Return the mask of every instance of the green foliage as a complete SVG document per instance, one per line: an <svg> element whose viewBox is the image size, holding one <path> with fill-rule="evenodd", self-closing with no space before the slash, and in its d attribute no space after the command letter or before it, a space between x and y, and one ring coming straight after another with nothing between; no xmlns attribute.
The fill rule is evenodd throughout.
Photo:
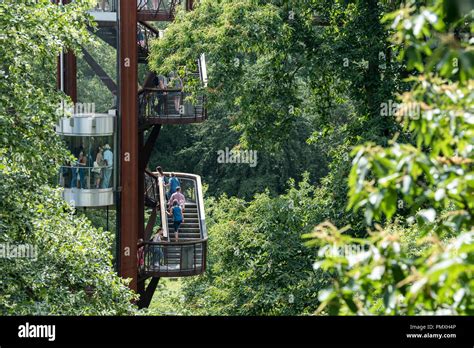
<svg viewBox="0 0 474 348"><path fill-rule="evenodd" d="M408 70L415 69L420 72L428 72L434 69L438 70L441 77L450 78L454 80L460 80L463 84L474 76L474 52L468 40L470 31L474 30L474 24L468 20L474 9L472 2L458 0L452 1L435 1L432 6L418 8L411 4L385 17L385 21L391 21L395 33L393 43L406 49L400 51L399 60L406 59Z"/></svg>
<svg viewBox="0 0 474 348"><path fill-rule="evenodd" d="M230 129L228 119L209 118L204 124L166 127L162 130L156 146L156 150L151 157L151 169L159 165L167 171L180 171L199 174L209 186L208 194L212 196L219 196L224 193L230 196L236 196L249 200L257 193L268 189L273 196L282 193L286 190L288 178L292 178L298 181L302 179L302 173L306 171L310 174L311 182L316 184L320 178L326 175L328 160L325 153L318 144L307 145L305 141L311 134L311 123L301 118L290 132L290 138L284 142L281 149L273 151L262 149L257 152L257 158L256 166L252 167L248 164L238 164L218 163L218 151L228 149L243 149L238 145L239 139L238 133Z"/></svg>
<svg viewBox="0 0 474 348"><path fill-rule="evenodd" d="M350 154L352 147L369 140L384 146L388 138L397 131L398 127L392 118L380 118L380 104L391 99L393 94L403 87L399 77L402 70L400 64L392 60L392 50L387 39L388 33L380 22L380 18L390 5L375 1L340 1L330 2L318 1L319 6L318 11L320 17L327 22L327 26L319 29L323 44L318 48L317 55L313 56L316 77L310 81L312 89L304 109L308 113L314 113L313 133L309 140L310 144L317 144L327 153L329 160L329 173L321 181L318 191L321 208L325 218L335 222L339 226L352 225L351 233L364 236L365 232L362 214L345 210L348 187L347 178L351 169Z"/></svg>
<svg viewBox="0 0 474 348"><path fill-rule="evenodd" d="M319 44L314 34L310 19L311 15L303 6L296 19L290 19L288 15L290 8L289 1L268 1L262 2L246 0L232 1L227 0L218 2L205 0L199 2L193 11L186 14L182 12L177 16L177 20L168 27L164 38L153 43L150 58L150 69L161 72L178 71L184 67L191 69L199 53L205 53L208 61L209 88L204 91L208 94L210 109L218 104L226 111L224 116L230 118L232 127L240 133L240 141L242 145L252 147L278 148L289 135L287 130L292 128L301 113L299 109L301 102L298 91L305 87L300 72L312 64L308 55L315 51ZM190 88L195 92L197 88Z"/></svg>
<svg viewBox="0 0 474 348"><path fill-rule="evenodd" d="M134 313L134 307L131 301L134 297L125 284L113 271L110 247L114 236L100 229L96 229L84 218L77 218L72 210L64 201L59 192L47 187L26 188L19 190L14 180L2 175L1 195L2 199L0 210L2 214L1 243L9 243L10 245L29 244L37 248L37 259L0 259L0 267L2 271L2 278L0 282L0 312L4 315L120 315ZM2 218L7 208L9 213L8 219Z"/></svg>
<svg viewBox="0 0 474 348"><path fill-rule="evenodd" d="M89 22L86 16L78 16L79 12L88 6L86 1L80 1L63 8L54 5L47 1L5 1L0 4L1 26L1 52L2 59L0 73L0 109L2 133L0 155L12 159L8 166L11 171L29 173L32 182L40 183L45 179L56 174L55 163L62 163L66 155L54 132L58 107L61 101L60 94L56 92L55 62L59 52L67 47L77 48L79 43L89 41L86 26Z"/></svg>
<svg viewBox="0 0 474 348"><path fill-rule="evenodd" d="M191 315L195 314L185 308L182 304L185 300L185 298L182 294L182 290L183 278L162 278L159 282L151 303L147 311L147 314L152 315Z"/></svg>
<svg viewBox="0 0 474 348"><path fill-rule="evenodd" d="M182 314L205 315L290 315L307 314L318 304L316 293L325 281L322 273L313 271L311 265L314 255L313 251L304 247L301 237L317 221L315 203L312 197L314 189L305 179L297 188L292 182L287 194L274 198L269 197L267 193L258 194L250 204L240 199L223 196L218 199L207 199L206 210L209 227L209 245L208 268L204 275L184 281L183 286L184 300L179 307Z"/></svg>
<svg viewBox="0 0 474 348"><path fill-rule="evenodd" d="M437 73L427 73L417 78L411 91L403 94L400 99L404 104L419 105L419 115L408 114L402 106L397 115L407 130L413 131L417 145L398 143L396 137L387 148L370 144L355 148L353 166L349 179L350 191L349 208L364 210L368 225L385 218L389 221L397 213L408 215L407 224L395 230L391 224L374 232L368 240L359 240L346 235L329 223L319 225L309 237L316 238L310 243L324 247L329 243L337 246L364 245L367 251L348 257L330 254L315 264L316 269L322 268L333 276L332 286L320 293L319 298L322 302L320 309L327 308L330 313L427 314L473 314L474 224L472 215L474 204L472 163L474 159L474 130L471 110L474 104L473 82L464 80L463 76L471 76L470 65L461 65L459 74L446 75L450 60L441 60L436 67ZM424 49L424 42L432 35L453 36L455 27L442 25L448 16L442 1L435 1L433 6L419 9L414 13L412 7L405 7L387 18L395 18L395 42L403 37L405 41L404 49L400 50L401 57L407 59L407 66L424 71L438 51L457 50L457 55L464 56L469 49L462 43L453 48L449 40L436 41L433 51ZM400 246L400 241L409 232L419 238L409 249ZM411 29L410 25L398 26L401 15L407 23L415 22L419 28L414 28L413 35L404 32ZM426 55L426 60L420 60L418 54L406 54L414 47ZM448 76L457 81L440 79L439 75ZM465 23L459 17L454 23ZM413 246L425 245L415 251ZM429 19L436 14L437 21ZM426 65L420 68L421 61ZM431 31L432 25L437 31Z"/></svg>
<svg viewBox="0 0 474 348"><path fill-rule="evenodd" d="M66 6L57 6L46 0L32 1L4 1L0 3L0 54L2 58L0 69L0 243L10 245L29 244L37 249L37 258L0 258L1 275L0 284L0 311L3 315L74 314L84 315L107 314L130 314L134 312L131 302L135 297L113 270L110 249L112 235L100 229L94 229L86 219L74 215L74 211L62 200L59 191L48 186L48 180L58 174L58 165L70 156L53 130L57 120L58 105L64 96L56 90L54 68L57 56L62 49L75 49L91 40L86 27L90 20L83 12L92 6L90 1L76 1Z"/></svg>
<svg viewBox="0 0 474 348"><path fill-rule="evenodd" d="M168 168L181 168L202 174L210 186L210 194L218 195L224 193L249 199L254 194L268 188L275 193L283 193L288 178L301 179L301 172L308 171L314 184L322 184L320 195L327 204L328 218L337 219L342 225L350 222L358 233L363 233L361 215L344 213L351 147L369 139L381 144L398 128L392 119L378 117L380 103L388 100L399 86L398 73L401 65L391 59L387 31L379 21L387 6L374 1L258 1L240 0L236 1L200 1L193 12L179 14L174 22L169 25L165 37L154 42L150 58L150 69L163 73L193 66L198 53L205 52L208 63L209 87L203 91L209 96L209 120L203 126L172 129L169 133L165 130L159 144L160 154L153 162ZM246 166L220 165L215 162L215 151L234 146L259 150L259 165L253 169ZM311 137L311 147L304 142ZM197 92L194 84L190 91ZM386 58L379 58L381 52Z"/></svg>
<svg viewBox="0 0 474 348"><path fill-rule="evenodd" d="M315 231L307 236L315 239L308 245L321 245L319 252L319 260L314 264L314 268L328 271L332 276L331 285L319 293L318 298L322 303L317 312L325 311L330 314L348 314L355 313L365 315L373 314L388 315L442 314L447 315L467 314L471 316L474 312L472 297L474 265L474 232L464 233L457 238L448 241L442 241L433 236L429 239L419 239L417 243L428 243L419 257L414 257L407 245L401 243L405 232L402 228L394 226L374 232L370 239L357 239L341 232L328 222L317 227ZM328 249L336 247L342 250L349 246L354 250L364 251L346 255L334 253L327 253Z"/></svg>
<svg viewBox="0 0 474 348"><path fill-rule="evenodd" d="M107 88L95 73L82 56L78 56L77 61L77 71L78 69L77 86L78 102L83 103L89 103L94 102L96 112L105 113L109 110L117 107L116 102L116 98ZM96 39L93 44L89 44L85 48L88 52L100 65L111 79L117 83L117 70L116 66L117 61L116 50L100 39Z"/></svg>

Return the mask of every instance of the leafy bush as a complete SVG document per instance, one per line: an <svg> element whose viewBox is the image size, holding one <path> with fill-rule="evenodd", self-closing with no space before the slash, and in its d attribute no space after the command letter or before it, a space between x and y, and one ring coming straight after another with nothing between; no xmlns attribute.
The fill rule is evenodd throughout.
<svg viewBox="0 0 474 348"><path fill-rule="evenodd" d="M321 272L312 270L311 266L314 252L304 247L301 235L317 221L315 202L313 196L314 188L305 179L297 188L293 182L287 194L272 198L266 193L258 194L252 202L248 203L237 198L222 197L208 200L206 206L209 226L209 247L208 268L205 274L194 279L185 280L183 286L185 300L181 306L184 314L225 315L296 315L310 313L317 303L316 292L325 282Z"/></svg>
<svg viewBox="0 0 474 348"><path fill-rule="evenodd" d="M308 244L321 246L319 258L314 267L330 273L333 278L332 285L318 295L322 303L319 309L334 314L340 313L429 314L473 314L474 268L474 174L473 170L474 150L474 125L472 112L474 91L474 83L467 79L473 77L472 54L468 42L455 36L459 29L465 27L464 18L449 16L452 12L447 2L435 1L432 6L419 8L409 5L386 17L393 20L395 43L404 45L399 58L407 60L407 65L425 73L434 65L439 73L427 73L412 79L414 85L411 91L403 94L399 99L406 105L419 105L419 114L411 115L400 109L397 115L406 129L412 131L417 141L416 145L398 143L396 137L387 148L370 144L357 147L349 180L350 192L349 208L364 210L367 224L372 227L374 221L390 220L398 211L408 208L407 222L401 230L393 231L389 222L385 228L378 227L368 240L349 237L329 223L320 224L308 237L315 238ZM364 251L347 257L331 253L322 259L322 252L328 243L341 247L349 245L364 246ZM400 246L405 230L420 236L416 244L425 243L424 247L414 251ZM449 57L462 57L463 64L453 64ZM438 52L443 52L448 58L439 60ZM452 79L442 79L439 75Z"/></svg>
<svg viewBox="0 0 474 348"><path fill-rule="evenodd" d="M75 211L64 202L58 190L47 185L51 177L57 177L58 166L70 156L55 133L58 104L66 97L57 91L55 84L54 66L61 49L74 48L91 41L87 30L89 20L84 11L92 6L92 1L78 0L66 6L56 6L48 0L10 1L0 2L1 55L0 81L0 242L5 249L24 244L31 245L36 252L28 258L0 258L0 314L5 315L34 315L45 314L78 315L129 314L134 313L132 302L135 297L121 278L117 276L112 266L110 246L112 236L100 229L93 228L88 220L75 215Z"/></svg>

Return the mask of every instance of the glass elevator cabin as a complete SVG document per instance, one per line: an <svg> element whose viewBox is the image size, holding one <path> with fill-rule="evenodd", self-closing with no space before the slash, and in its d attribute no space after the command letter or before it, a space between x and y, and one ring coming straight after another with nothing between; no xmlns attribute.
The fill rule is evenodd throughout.
<svg viewBox="0 0 474 348"><path fill-rule="evenodd" d="M56 129L57 134L61 135L67 147L74 156L74 160L61 166L59 176L59 184L63 189L63 195L65 200L75 207L104 207L114 205L114 194L116 166L115 156L116 148L114 139L115 119L115 110L111 110L108 114L97 114L93 113L83 114L75 114L70 117L61 118Z"/></svg>
<svg viewBox="0 0 474 348"><path fill-rule="evenodd" d="M186 124L204 122L207 117L205 95L191 96L186 87L200 80L204 87L207 80L205 54L196 53L196 64L185 69L185 76L179 76L171 70L166 76L157 75L147 68L150 42L166 35L162 22L172 22L177 9L192 10L193 0L97 0L95 8L88 11L98 25L90 28L100 48L82 47L82 56L75 58L69 53L60 56L59 75L60 87L75 103L94 103L98 112L72 112L70 116L60 118L56 130L74 157L70 162L62 164L58 177L66 201L78 208L96 208L86 213L96 214L103 206L109 222L109 208L113 208L116 225L116 247L114 257L118 275L131 279L129 286L140 295L139 307L147 307L160 278L198 275L206 270L207 240L201 179L197 174L176 173L186 198L184 205L184 220L176 240L172 221L167 212L169 206L163 177L148 170L150 156L161 130L171 124ZM157 242L150 239L160 227L163 231L163 238ZM64 7L72 0L63 0Z"/></svg>

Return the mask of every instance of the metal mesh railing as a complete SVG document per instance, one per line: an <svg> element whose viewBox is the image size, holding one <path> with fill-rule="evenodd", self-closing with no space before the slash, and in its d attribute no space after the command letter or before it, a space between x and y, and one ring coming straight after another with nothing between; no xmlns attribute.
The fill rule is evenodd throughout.
<svg viewBox="0 0 474 348"><path fill-rule="evenodd" d="M152 172L145 171L145 181L144 179L145 187L145 203L147 207L153 208L157 206L159 204L160 200L160 196L158 184L158 178L151 173Z"/></svg>
<svg viewBox="0 0 474 348"><path fill-rule="evenodd" d="M166 18L171 20L174 16L175 13L178 8L183 2L182 0L137 0L137 11L140 13L144 13L152 17L157 17Z"/></svg>
<svg viewBox="0 0 474 348"><path fill-rule="evenodd" d="M138 253L142 253L144 258L140 268L141 273L160 276L186 276L200 274L205 270L205 266L207 249L207 240L201 240L190 242L146 242L138 247L143 249Z"/></svg>
<svg viewBox="0 0 474 348"><path fill-rule="evenodd" d="M89 167L79 165L74 166L64 166L60 167L59 176L59 186L63 188L82 189L108 189L113 187L113 168L105 166Z"/></svg>
<svg viewBox="0 0 474 348"><path fill-rule="evenodd" d="M158 177L158 173L151 173L153 177L152 181L158 180L158 190L160 206L160 212L161 226L163 230L163 236L161 241L150 241L144 242L138 245L139 271L142 277L153 276L159 277L164 276L188 276L200 274L204 272L206 267L207 249L207 234L204 214L202 192L202 184L199 176L182 173L175 173L180 182L180 186L186 199L186 204L194 205L195 212L192 214L196 217L186 217L186 212L184 213L185 221L194 220L199 227L199 233L195 240L174 241L170 241L168 227L168 218L166 212L168 206L165 197L165 189L163 177ZM171 173L165 173L167 177ZM152 185L147 187L151 190Z"/></svg>
<svg viewBox="0 0 474 348"><path fill-rule="evenodd" d="M96 0L96 5L94 9L93 8L94 11L111 12L115 12L117 9L117 0Z"/></svg>
<svg viewBox="0 0 474 348"><path fill-rule="evenodd" d="M139 114L142 120L153 119L176 120L183 119L192 119L198 121L205 119L206 115L204 104L205 100L203 96L197 97L197 102L192 103L186 99L190 95L184 92L180 89L169 89L163 90L156 88L146 88L139 93L139 98L138 102L139 106Z"/></svg>

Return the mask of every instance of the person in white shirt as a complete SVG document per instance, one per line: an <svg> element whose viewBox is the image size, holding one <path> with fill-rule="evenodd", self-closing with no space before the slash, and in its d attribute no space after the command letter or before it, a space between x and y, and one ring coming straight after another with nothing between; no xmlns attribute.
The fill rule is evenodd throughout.
<svg viewBox="0 0 474 348"><path fill-rule="evenodd" d="M103 161L105 162L105 167L103 171L104 176L102 184L102 188L109 188L110 186L110 180L112 175L113 165L113 154L112 152L109 144L104 145Z"/></svg>
<svg viewBox="0 0 474 348"><path fill-rule="evenodd" d="M153 265L155 268L159 268L162 263L163 255L163 253L162 246L158 245L154 245L152 246L153 250ZM155 243L160 242L163 240L163 231L161 227L160 227L154 235L152 236L151 241Z"/></svg>

